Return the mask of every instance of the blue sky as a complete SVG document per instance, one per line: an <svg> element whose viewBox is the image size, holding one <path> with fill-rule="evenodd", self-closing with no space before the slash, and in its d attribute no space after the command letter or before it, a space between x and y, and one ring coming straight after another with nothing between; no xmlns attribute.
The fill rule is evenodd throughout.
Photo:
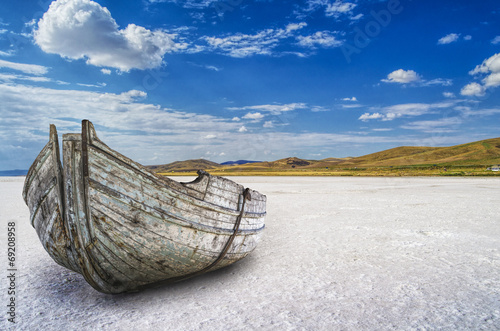
<svg viewBox="0 0 500 331"><path fill-rule="evenodd" d="M499 1L335 0L275 1L257 0L165 0L97 1L83 0L27 1L3 2L0 16L0 170L27 169L48 139L49 123L55 123L60 133L79 132L81 119L93 120L100 138L111 147L144 164L159 164L188 159L204 158L219 162L238 159L273 160L290 156L313 159L362 155L402 145L447 146L500 136L500 5Z"/></svg>

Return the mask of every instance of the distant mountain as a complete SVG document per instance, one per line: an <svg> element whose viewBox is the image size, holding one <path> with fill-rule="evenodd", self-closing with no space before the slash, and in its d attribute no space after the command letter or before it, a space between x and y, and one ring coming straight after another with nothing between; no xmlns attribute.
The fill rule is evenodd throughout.
<svg viewBox="0 0 500 331"><path fill-rule="evenodd" d="M193 160L179 161L163 165L157 165L149 166L147 167L157 173L163 173L175 171L176 172L191 172L199 170L204 170L216 168L221 166L219 164L214 162L202 159L197 159Z"/></svg>
<svg viewBox="0 0 500 331"><path fill-rule="evenodd" d="M259 163L263 161L256 161L242 160L239 160L235 161L227 161L219 164L222 165L239 165L253 163Z"/></svg>
<svg viewBox="0 0 500 331"><path fill-rule="evenodd" d="M17 170L8 170L0 171L0 176L26 176L28 172L28 170L21 170L15 169Z"/></svg>

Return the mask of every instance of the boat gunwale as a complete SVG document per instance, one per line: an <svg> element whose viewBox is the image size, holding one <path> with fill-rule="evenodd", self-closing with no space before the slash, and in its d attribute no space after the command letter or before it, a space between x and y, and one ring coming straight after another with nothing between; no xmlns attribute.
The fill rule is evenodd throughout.
<svg viewBox="0 0 500 331"><path fill-rule="evenodd" d="M39 153L30 167L26 175L25 180L23 187L23 198L27 204L28 203L27 199L29 190L36 175L50 157L53 152L54 147L53 132L53 126L51 123L50 130L49 141L47 142Z"/></svg>

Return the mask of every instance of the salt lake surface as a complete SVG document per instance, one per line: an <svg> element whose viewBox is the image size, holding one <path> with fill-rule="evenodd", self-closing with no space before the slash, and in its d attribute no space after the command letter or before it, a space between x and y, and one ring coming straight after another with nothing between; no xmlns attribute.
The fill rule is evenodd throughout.
<svg viewBox="0 0 500 331"><path fill-rule="evenodd" d="M1 329L15 329L7 319L8 289L7 222L16 222L16 328L22 330L131 330L376 330L440 329L445 330L491 330L500 328L500 178L430 178L262 177L235 177L231 179L267 195L268 201L265 233L257 249L245 259L234 265L190 280L133 294L107 295L95 291L80 276L56 264L43 249L34 230L29 223L29 212L21 197L24 177L0 177L0 212L1 266L0 297L2 309Z"/></svg>

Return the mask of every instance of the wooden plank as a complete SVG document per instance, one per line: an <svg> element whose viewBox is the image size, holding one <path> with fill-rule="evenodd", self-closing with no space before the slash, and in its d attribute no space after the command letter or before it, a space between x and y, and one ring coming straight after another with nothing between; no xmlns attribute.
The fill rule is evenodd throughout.
<svg viewBox="0 0 500 331"><path fill-rule="evenodd" d="M105 160L103 155L90 149L89 158L90 175L92 180L102 184L109 189L114 190L125 196L129 196L131 200L147 204L151 207L178 216L179 219L187 219L192 222L231 230L235 220L239 213L235 210L230 212L226 209L213 210L210 204L210 209L207 209L207 205L199 201L176 195L178 193L172 193L168 188L156 185L154 183L142 182L140 178L122 168L117 169L118 165L114 163L112 159ZM246 220L242 229L260 229L263 225L263 214L246 214ZM97 166L94 156L102 162L107 162L107 166ZM112 172L108 169L115 169Z"/></svg>

